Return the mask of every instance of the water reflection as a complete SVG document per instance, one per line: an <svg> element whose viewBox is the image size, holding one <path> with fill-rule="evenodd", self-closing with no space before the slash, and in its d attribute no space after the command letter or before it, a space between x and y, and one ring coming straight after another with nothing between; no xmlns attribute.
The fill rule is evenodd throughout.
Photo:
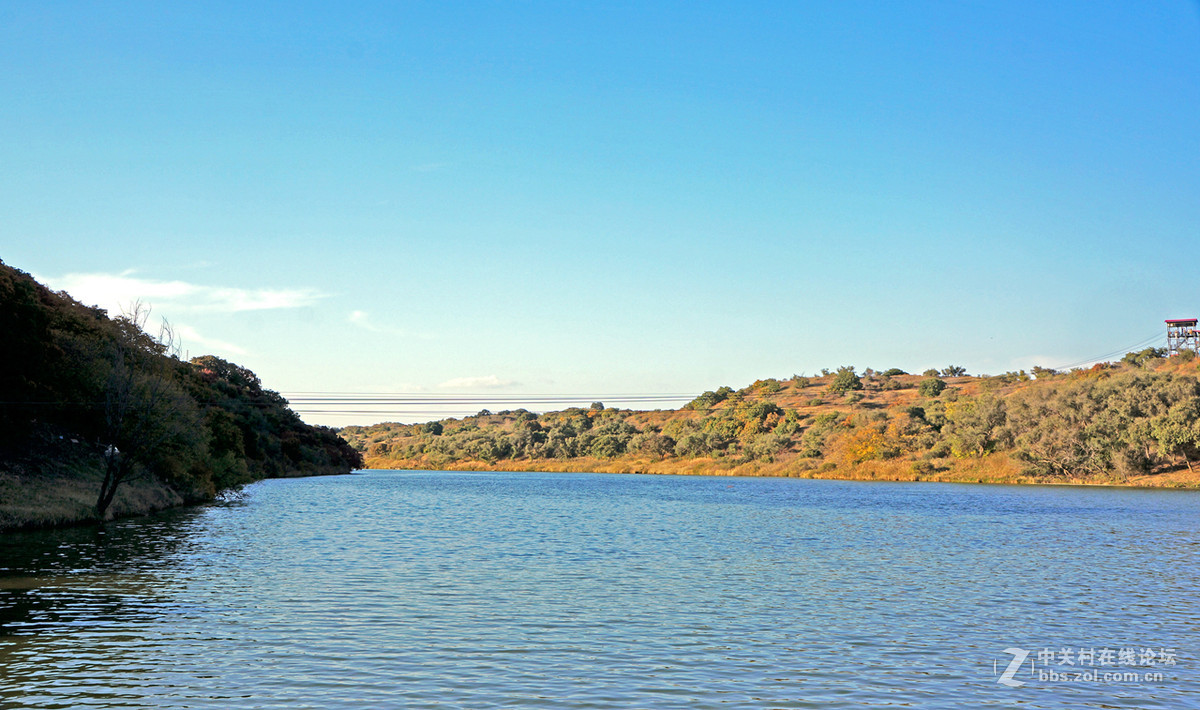
<svg viewBox="0 0 1200 710"><path fill-rule="evenodd" d="M1168 492L549 474L375 473L335 478L256 483L243 501L91 529L16 534L0 538L0 700L47 706L225 707L230 706L399 707L441 704L458 707L856 707L866 705L1041 707L1172 707L1199 690L1195 662L1200 585L1195 557L1200 496ZM1032 685L1019 692L996 684L993 662L1009 646L1134 644L1177 647L1180 659L1169 680L1149 687Z"/></svg>

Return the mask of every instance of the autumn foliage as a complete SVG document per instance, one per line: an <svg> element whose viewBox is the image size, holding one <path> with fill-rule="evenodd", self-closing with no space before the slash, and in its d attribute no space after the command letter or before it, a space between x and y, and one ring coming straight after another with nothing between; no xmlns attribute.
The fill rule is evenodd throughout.
<svg viewBox="0 0 1200 710"><path fill-rule="evenodd" d="M895 368L879 372L846 366L818 377L760 380L740 390L724 386L704 393L679 411L571 410L541 414L519 410L437 422L436 436L429 425L381 424L368 427L348 427L341 432L374 466L404 468L464 468L477 467L761 474L916 479L1128 482L1200 467L1200 372L1194 359L1185 355L1169 359L1140 357L1064 373L1039 367L1032 372L970 377L957 365L917 376Z"/></svg>

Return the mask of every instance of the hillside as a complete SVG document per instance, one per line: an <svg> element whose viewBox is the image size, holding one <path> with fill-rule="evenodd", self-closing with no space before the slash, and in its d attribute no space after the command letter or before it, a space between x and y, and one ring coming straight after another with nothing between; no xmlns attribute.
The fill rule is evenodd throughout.
<svg viewBox="0 0 1200 710"><path fill-rule="evenodd" d="M705 393L680 410L631 411L594 406L540 414L516 410L410 425L388 423L340 430L372 468L587 471L788 476L830 478L996 482L1090 483L1188 487L1200 484L1191 464L1200 460L1200 363L1190 351L1165 359L1161 350L1149 349L1115 362L1063 373L1043 368L994 376L968 376L958 367L916 374L845 367L818 376L760 380L740 390L724 387Z"/></svg>
<svg viewBox="0 0 1200 710"><path fill-rule="evenodd" d="M24 273L0 263L0 457L0 529L63 524L136 513L213 499L220 492L260 478L347 472L361 466L361 458L333 429L305 425L278 394L263 388L255 373L211 355L180 361L169 323L153 337L143 329L148 313L136 306L130 314L110 318L105 311L78 303L65 293L54 293Z"/></svg>

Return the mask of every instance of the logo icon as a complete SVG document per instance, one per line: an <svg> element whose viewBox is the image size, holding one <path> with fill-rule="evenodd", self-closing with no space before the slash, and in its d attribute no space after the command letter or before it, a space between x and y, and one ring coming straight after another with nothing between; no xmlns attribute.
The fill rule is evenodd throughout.
<svg viewBox="0 0 1200 710"><path fill-rule="evenodd" d="M996 682L1011 688L1016 688L1025 685L1025 682L1016 680L1015 675L1030 654L1029 650L1014 647L1005 649L1003 652L1014 656L1003 672L999 676ZM994 673L997 669L997 664L994 660Z"/></svg>

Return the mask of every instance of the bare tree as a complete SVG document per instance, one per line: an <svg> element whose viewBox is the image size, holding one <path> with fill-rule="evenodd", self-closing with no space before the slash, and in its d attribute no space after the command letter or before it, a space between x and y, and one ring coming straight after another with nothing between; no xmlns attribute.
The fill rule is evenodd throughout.
<svg viewBox="0 0 1200 710"><path fill-rule="evenodd" d="M103 415L103 439L100 443L104 464L104 473L96 504L96 516L103 521L121 485L136 477L151 475L153 462L165 453L163 447L196 435L198 416L192 402L176 381L172 368L179 354L173 327L164 319L157 338L153 338L142 330L151 311L138 300L115 319L117 333L111 344L110 365L104 390Z"/></svg>

